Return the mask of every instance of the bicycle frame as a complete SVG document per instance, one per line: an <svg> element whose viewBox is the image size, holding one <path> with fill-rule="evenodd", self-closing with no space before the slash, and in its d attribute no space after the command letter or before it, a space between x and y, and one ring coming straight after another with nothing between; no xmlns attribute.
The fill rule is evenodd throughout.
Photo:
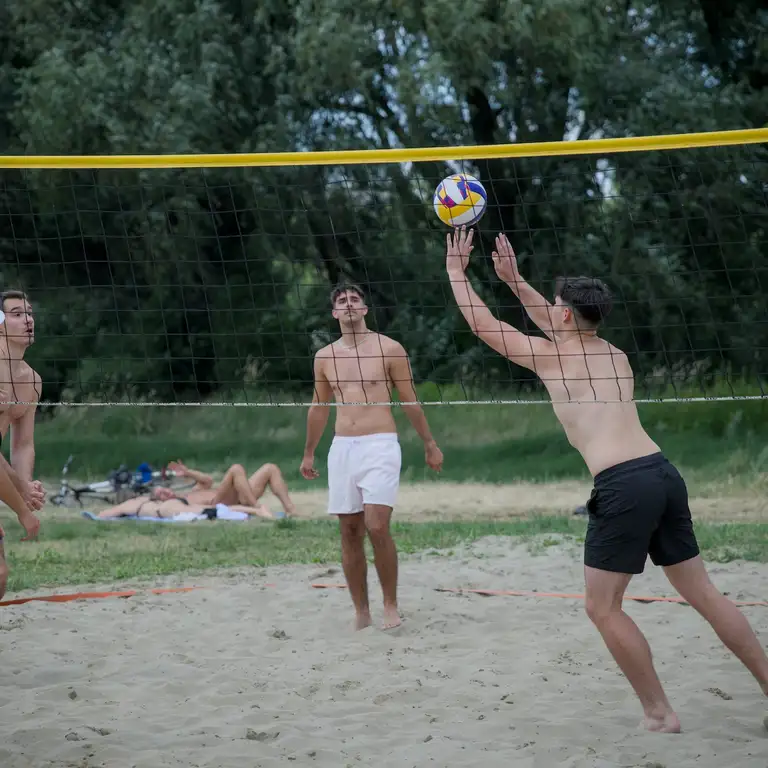
<svg viewBox="0 0 768 768"><path fill-rule="evenodd" d="M123 466L111 474L110 479L77 486L73 486L68 479L69 468L74 458L70 454L62 470L62 474L58 493L50 499L51 503L56 506L70 506L70 499L83 507L83 497L103 501L109 504L115 504L117 496L124 495L128 498L148 492L156 485L156 481L163 481L175 478L176 474L171 470L152 471L150 481L138 480L133 473Z"/></svg>

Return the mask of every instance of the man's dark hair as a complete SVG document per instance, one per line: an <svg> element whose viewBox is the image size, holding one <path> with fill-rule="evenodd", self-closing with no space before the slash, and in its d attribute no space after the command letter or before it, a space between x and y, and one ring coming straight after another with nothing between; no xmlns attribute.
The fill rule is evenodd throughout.
<svg viewBox="0 0 768 768"><path fill-rule="evenodd" d="M330 297L332 307L339 296L347 292L351 292L357 294L362 301L366 304L366 297L362 288L355 283L341 282L336 285L331 292Z"/></svg>
<svg viewBox="0 0 768 768"><path fill-rule="evenodd" d="M570 307L579 318L592 327L597 327L610 313L613 307L613 297L607 286L599 279L580 276L581 277L560 277L556 279L555 296Z"/></svg>
<svg viewBox="0 0 768 768"><path fill-rule="evenodd" d="M7 290L0 293L0 308L4 309L6 300L13 299L18 299L26 301L29 301L28 297L23 291L15 289L10 289L12 290Z"/></svg>

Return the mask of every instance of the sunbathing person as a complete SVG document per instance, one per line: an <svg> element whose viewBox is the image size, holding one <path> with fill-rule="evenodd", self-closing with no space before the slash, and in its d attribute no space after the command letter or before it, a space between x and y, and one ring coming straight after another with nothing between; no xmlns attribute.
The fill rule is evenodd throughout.
<svg viewBox="0 0 768 768"><path fill-rule="evenodd" d="M218 486L214 487L214 482L210 475L187 467L180 461L171 461L167 467L179 477L186 477L195 481L195 486L189 491L177 494L166 488L159 488L152 492L151 498L158 500L182 498L191 503L212 506L217 504L234 505L242 505L252 508L262 507L269 512L266 506L258 501L268 487L282 504L286 516L293 516L297 510L290 497L286 483L278 466L271 463L264 464L249 477L241 464L234 464L227 471ZM284 515L274 515L280 518Z"/></svg>
<svg viewBox="0 0 768 768"><path fill-rule="evenodd" d="M96 515L89 513L82 513L89 518L109 519L125 517L166 519L182 517L190 520L208 518L208 519L245 520L251 517L275 518L263 504L252 507L241 505L228 506L221 503L213 505L196 504L179 497L171 497L163 500L146 497L136 497L103 510ZM170 489L158 489L163 492Z"/></svg>

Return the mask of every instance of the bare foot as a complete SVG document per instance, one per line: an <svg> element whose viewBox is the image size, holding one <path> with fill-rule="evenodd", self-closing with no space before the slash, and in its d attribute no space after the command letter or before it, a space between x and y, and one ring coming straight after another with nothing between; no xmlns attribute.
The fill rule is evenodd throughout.
<svg viewBox="0 0 768 768"><path fill-rule="evenodd" d="M356 615L354 625L355 632L366 628L372 624L371 617L369 613L360 613Z"/></svg>
<svg viewBox="0 0 768 768"><path fill-rule="evenodd" d="M643 723L643 727L649 731L663 733L681 733L681 725L678 717L674 712L670 712L665 715L659 716L645 716Z"/></svg>
<svg viewBox="0 0 768 768"><path fill-rule="evenodd" d="M396 628L403 623L396 606L385 606L383 611L384 615L384 621L382 627L383 630L388 630Z"/></svg>

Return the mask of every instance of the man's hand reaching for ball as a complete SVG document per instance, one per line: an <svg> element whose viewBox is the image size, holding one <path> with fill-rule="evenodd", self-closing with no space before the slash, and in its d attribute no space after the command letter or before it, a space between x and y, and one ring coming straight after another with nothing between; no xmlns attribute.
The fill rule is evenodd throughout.
<svg viewBox="0 0 768 768"><path fill-rule="evenodd" d="M467 231L465 225L460 228L455 229L453 233L447 235L447 244L446 267L448 273L459 273L463 274L469 263L469 257L474 247L472 243L474 232L473 228Z"/></svg>

